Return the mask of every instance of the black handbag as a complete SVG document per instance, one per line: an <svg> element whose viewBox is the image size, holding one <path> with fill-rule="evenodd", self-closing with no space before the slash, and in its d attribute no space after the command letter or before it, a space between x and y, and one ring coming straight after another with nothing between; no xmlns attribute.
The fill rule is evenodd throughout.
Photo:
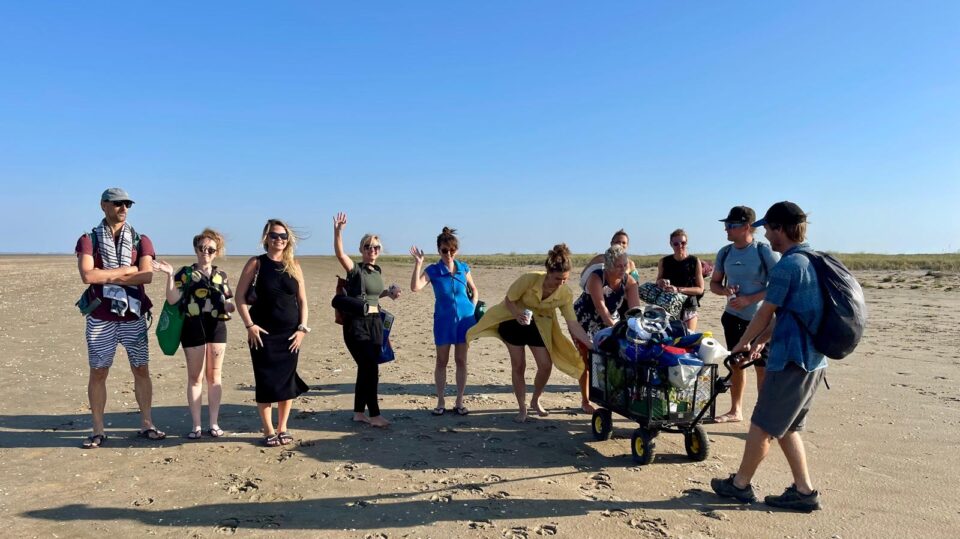
<svg viewBox="0 0 960 539"><path fill-rule="evenodd" d="M248 305L252 305L257 301L256 285L258 278L260 266L260 261L258 256L256 259L256 271L253 279L251 283L248 287L244 296L245 303Z"/></svg>

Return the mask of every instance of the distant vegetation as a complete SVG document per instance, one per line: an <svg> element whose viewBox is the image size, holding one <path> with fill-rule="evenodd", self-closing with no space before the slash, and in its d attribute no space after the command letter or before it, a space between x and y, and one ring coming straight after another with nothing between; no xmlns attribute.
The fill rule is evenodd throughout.
<svg viewBox="0 0 960 539"><path fill-rule="evenodd" d="M863 253L830 253L838 258L852 270L915 270L960 271L960 253L942 254L912 254L890 255ZM477 255L465 255L458 258L474 266L541 266L546 255L540 254L514 254ZM662 255L630 256L640 268L655 267ZM382 256L381 261L402 263L412 261L409 256L394 256ZM573 255L574 265L581 268L594 255ZM695 255L704 260L714 261L715 253Z"/></svg>

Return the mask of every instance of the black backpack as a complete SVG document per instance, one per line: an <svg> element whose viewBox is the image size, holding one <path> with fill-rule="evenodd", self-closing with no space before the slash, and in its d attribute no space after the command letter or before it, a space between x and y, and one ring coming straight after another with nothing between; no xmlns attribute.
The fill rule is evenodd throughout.
<svg viewBox="0 0 960 539"><path fill-rule="evenodd" d="M816 349L831 359L842 359L854 351L862 336L866 325L867 311L864 295L860 285L848 269L836 258L826 253L801 250L799 252L808 258L816 273L823 298L823 312L820 324L816 331L812 331L795 317L811 336Z"/></svg>

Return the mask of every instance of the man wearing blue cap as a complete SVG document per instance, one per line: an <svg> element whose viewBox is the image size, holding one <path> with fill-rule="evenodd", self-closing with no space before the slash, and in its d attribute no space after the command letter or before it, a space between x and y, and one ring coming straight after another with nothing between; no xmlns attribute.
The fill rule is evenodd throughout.
<svg viewBox="0 0 960 539"><path fill-rule="evenodd" d="M792 472L794 483L781 495L765 497L765 504L807 513L820 508L819 494L813 487L807 466L805 450L800 434L817 389L823 380L827 363L825 357L814 347L810 333L805 328L817 328L823 313L823 301L816 272L808 258L798 251L810 249L805 242L807 224L806 215L795 203L784 201L770 207L763 218L751 226L764 226L766 238L774 250L782 254L781 260L771 269L764 303L751 321L733 352L751 352L751 342L765 343L771 341L764 381L754 410L741 464L737 472L725 479L715 478L710 483L717 495L733 498L742 503L750 503L756 500L751 481L760 464L767 454L772 439L777 439Z"/></svg>
<svg viewBox="0 0 960 539"><path fill-rule="evenodd" d="M76 245L79 272L83 283L89 285L78 303L82 313L86 316L86 337L89 366L88 396L92 414L93 432L83 443L83 448L99 448L107 439L104 423L104 414L107 397L106 381L118 344L122 344L127 354L134 377L136 398L140 408L142 426L138 435L151 440L162 440L166 435L154 427L151 416L152 384L150 377L147 332L151 303L143 287L152 281L151 263L156 254L149 237L137 233L127 221L127 215L134 202L125 189L111 188L102 192L100 205L105 217L91 232L81 236Z"/></svg>

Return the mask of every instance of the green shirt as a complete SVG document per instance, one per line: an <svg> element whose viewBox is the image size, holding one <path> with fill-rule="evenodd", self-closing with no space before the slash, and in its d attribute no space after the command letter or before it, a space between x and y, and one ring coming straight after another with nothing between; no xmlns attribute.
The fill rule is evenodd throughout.
<svg viewBox="0 0 960 539"><path fill-rule="evenodd" d="M366 301L369 306L373 307L378 306L380 295L385 288L381 273L381 268L376 265L366 265L355 263L354 268L347 273L348 289L348 294L352 297L361 297L359 273L361 266L364 266L362 280L365 286Z"/></svg>

